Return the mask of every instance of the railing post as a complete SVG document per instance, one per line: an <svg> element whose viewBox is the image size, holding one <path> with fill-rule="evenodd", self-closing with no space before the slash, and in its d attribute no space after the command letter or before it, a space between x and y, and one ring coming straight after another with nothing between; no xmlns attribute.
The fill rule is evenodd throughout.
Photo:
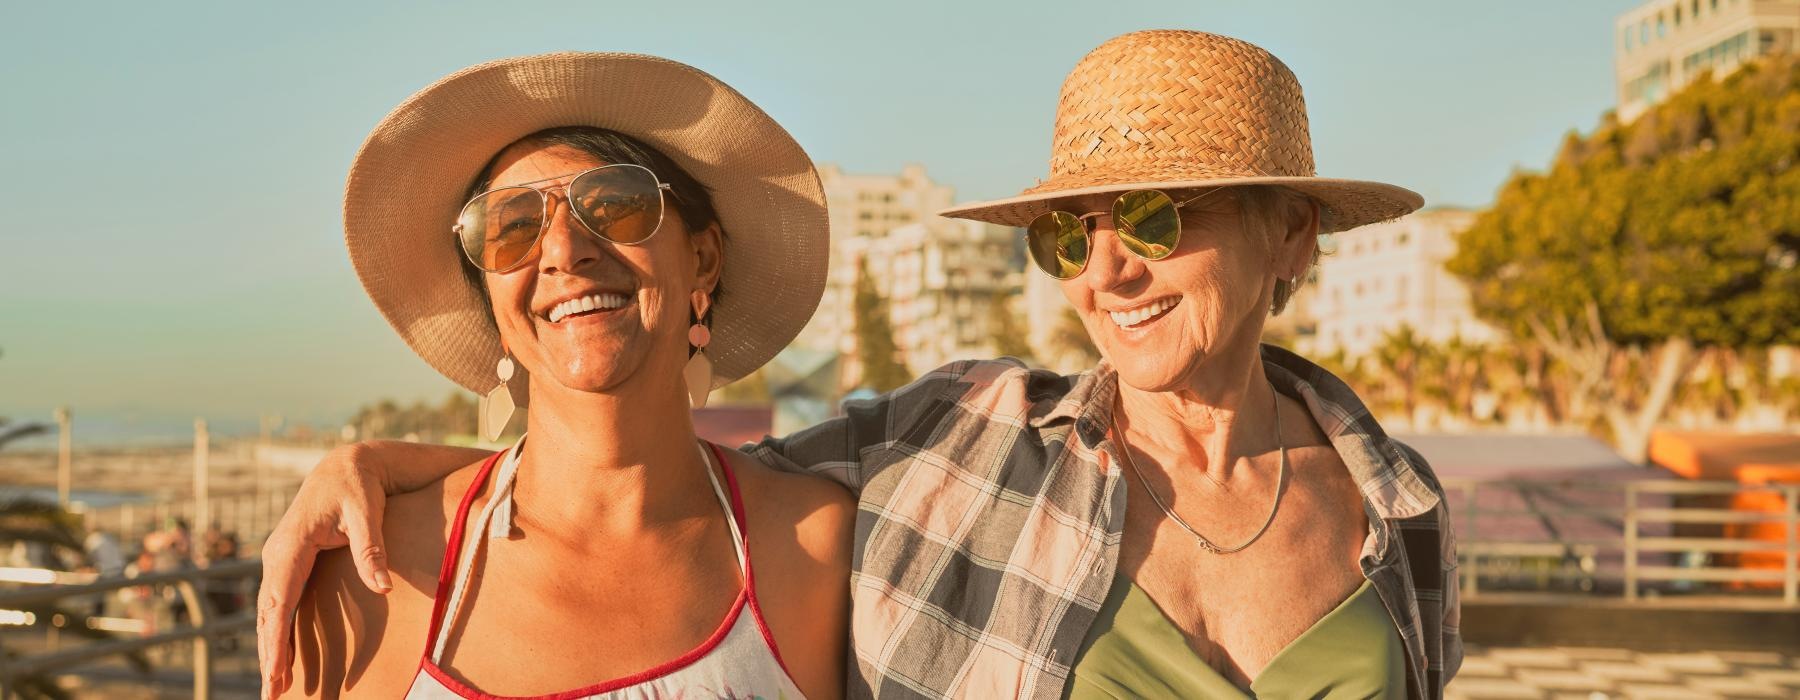
<svg viewBox="0 0 1800 700"><path fill-rule="evenodd" d="M1784 601L1789 606L1800 604L1800 487L1788 486L1785 490L1786 509L1785 528L1786 539L1785 556Z"/></svg>
<svg viewBox="0 0 1800 700"><path fill-rule="evenodd" d="M1625 540L1624 546L1625 564L1625 599L1634 602L1638 597L1638 483L1633 481L1626 484L1624 532Z"/></svg>
<svg viewBox="0 0 1800 700"><path fill-rule="evenodd" d="M1479 482L1471 481L1466 483L1463 488L1465 494L1468 517L1465 523L1464 531L1458 539L1465 543L1472 544L1477 541L1476 524L1479 514L1477 495ZM1466 556L1467 562L1462 583L1463 588L1462 597L1466 599L1477 597L1479 593L1479 552L1470 551Z"/></svg>
<svg viewBox="0 0 1800 700"><path fill-rule="evenodd" d="M193 639L194 687L194 696L196 700L210 700L213 675L213 661L211 652L212 638L210 633L202 633ZM204 597L193 579L183 579L176 584L179 593L183 599L189 614L189 621L196 629L205 630L211 621L211 612Z"/></svg>

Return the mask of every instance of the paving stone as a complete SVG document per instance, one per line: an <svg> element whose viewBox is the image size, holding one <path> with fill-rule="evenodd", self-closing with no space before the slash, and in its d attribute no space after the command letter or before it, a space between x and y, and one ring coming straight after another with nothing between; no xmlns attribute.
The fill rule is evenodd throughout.
<svg viewBox="0 0 1800 700"><path fill-rule="evenodd" d="M1640 662L1684 674L1729 674L1734 670L1731 666L1714 654L1702 652L1696 653L1646 653L1639 656Z"/></svg>
<svg viewBox="0 0 1800 700"><path fill-rule="evenodd" d="M1746 677L1765 683L1800 689L1800 667L1792 667L1783 669L1766 669L1754 668L1746 670Z"/></svg>
<svg viewBox="0 0 1800 700"><path fill-rule="evenodd" d="M1634 661L1639 653L1628 649L1597 647L1557 647L1556 649L1570 658L1580 660L1621 661Z"/></svg>
<svg viewBox="0 0 1800 700"><path fill-rule="evenodd" d="M1503 677L1511 673L1511 666L1494 659L1483 657L1465 657L1457 674L1457 678L1470 677Z"/></svg>
<svg viewBox="0 0 1800 700"><path fill-rule="evenodd" d="M1776 652L1732 651L1728 652L1712 652L1725 662L1741 666L1774 667L1780 668L1791 666L1793 662L1790 658L1783 654Z"/></svg>
<svg viewBox="0 0 1800 700"><path fill-rule="evenodd" d="M1744 677L1691 677L1686 680L1688 685L1695 688L1714 692L1734 698L1793 698L1790 689Z"/></svg>
<svg viewBox="0 0 1800 700"><path fill-rule="evenodd" d="M1455 696L1472 700L1540 700L1543 695L1541 691L1517 680L1509 679L1479 678L1464 678L1459 675L1448 685L1447 694L1454 692Z"/></svg>
<svg viewBox="0 0 1800 700"><path fill-rule="evenodd" d="M1572 669L1575 661L1560 650L1553 648L1497 648L1489 650L1488 657L1513 667L1521 667L1559 669Z"/></svg>
<svg viewBox="0 0 1800 700"><path fill-rule="evenodd" d="M1632 700L1723 700L1723 696L1718 694L1680 685L1662 684L1646 684L1626 683L1621 689L1623 696Z"/></svg>
<svg viewBox="0 0 1800 700"><path fill-rule="evenodd" d="M1515 674L1515 678L1526 684L1539 689L1550 690L1610 691L1614 689L1614 682L1606 678L1577 671L1530 669L1520 669Z"/></svg>
<svg viewBox="0 0 1800 700"><path fill-rule="evenodd" d="M1675 681L1675 677L1666 668L1633 662L1613 661L1582 661L1578 667L1585 673L1618 681L1667 682Z"/></svg>

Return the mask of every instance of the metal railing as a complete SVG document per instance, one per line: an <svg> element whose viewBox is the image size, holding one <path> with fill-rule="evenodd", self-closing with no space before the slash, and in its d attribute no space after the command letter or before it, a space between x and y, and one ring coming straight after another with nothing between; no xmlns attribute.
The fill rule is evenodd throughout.
<svg viewBox="0 0 1800 700"><path fill-rule="evenodd" d="M213 674L213 641L254 630L254 606L246 606L243 612L221 617L215 613L205 594L209 586L222 581L241 581L261 575L261 561L246 560L186 570L104 579L77 585L56 585L0 592L0 611L46 606L70 599L83 599L139 586L170 586L179 594L191 625L138 638L112 639L10 659L0 654L0 699L11 700L19 679L62 672L78 665L110 657L143 652L165 645L191 642L195 699L211 698Z"/></svg>
<svg viewBox="0 0 1800 700"><path fill-rule="evenodd" d="M1800 607L1800 484L1744 484L1733 482L1676 480L1588 481L1482 481L1444 478L1445 490L1456 498L1450 507L1459 543L1462 594L1466 599L1480 594L1483 578L1494 579L1502 568L1515 575L1526 561L1541 565L1539 581L1579 579L1585 584L1614 584L1624 600L1637 601L1647 594L1708 588L1738 595L1779 587L1783 606ZM1542 531L1529 538L1516 536L1521 518ZM1494 521L1512 519L1514 534L1493 532L1509 528ZM1497 508L1492 501L1519 501ZM1560 532L1566 528L1586 531L1573 534ZM1608 557L1618 566L1601 566Z"/></svg>
<svg viewBox="0 0 1800 700"><path fill-rule="evenodd" d="M211 523L198 523L202 505L194 498L168 499L86 508L79 511L88 530L106 529L127 537L160 528L171 518L187 520L197 532L216 522L224 532L236 533L246 551L256 551L283 514L295 492L295 488L275 488L262 493L245 493L210 497L206 509Z"/></svg>

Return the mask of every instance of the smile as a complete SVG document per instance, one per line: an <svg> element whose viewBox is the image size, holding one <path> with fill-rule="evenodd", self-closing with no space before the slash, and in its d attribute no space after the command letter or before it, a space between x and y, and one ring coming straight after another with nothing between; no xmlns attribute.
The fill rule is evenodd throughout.
<svg viewBox="0 0 1800 700"><path fill-rule="evenodd" d="M1146 325L1160 318L1180 303L1180 297L1168 297L1134 309L1108 312L1115 324L1124 329L1130 330Z"/></svg>
<svg viewBox="0 0 1800 700"><path fill-rule="evenodd" d="M552 323L557 323L567 318L591 313L616 309L626 306L630 300L625 294L607 293L588 295L567 300L557 304L545 316Z"/></svg>

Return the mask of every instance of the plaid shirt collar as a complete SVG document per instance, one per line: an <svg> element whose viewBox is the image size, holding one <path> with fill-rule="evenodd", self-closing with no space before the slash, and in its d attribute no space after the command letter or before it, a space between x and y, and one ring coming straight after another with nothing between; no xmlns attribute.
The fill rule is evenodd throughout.
<svg viewBox="0 0 1800 700"><path fill-rule="evenodd" d="M1439 493L1421 478L1421 464L1387 435L1355 392L1338 377L1284 348L1264 344L1262 349L1265 371L1279 392L1303 403L1341 455L1356 482L1363 487L1372 508L1384 519L1417 517L1440 505ZM1071 390L1044 413L1030 417L1027 425L1040 431L1066 421L1075 421L1074 433L1087 449L1102 450L1111 422L1115 396L1118 390L1118 375L1108 360L1102 360L1095 369L1083 374Z"/></svg>

